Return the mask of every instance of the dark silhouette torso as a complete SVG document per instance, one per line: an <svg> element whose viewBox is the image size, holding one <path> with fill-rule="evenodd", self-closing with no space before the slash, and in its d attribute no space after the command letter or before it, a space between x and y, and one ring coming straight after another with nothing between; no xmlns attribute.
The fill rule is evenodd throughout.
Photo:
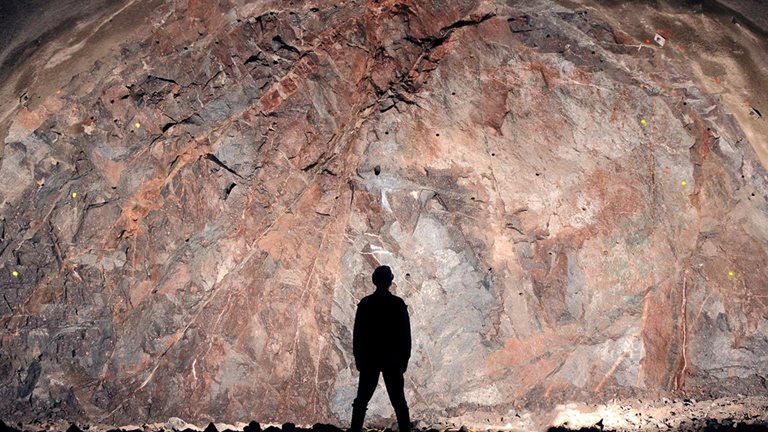
<svg viewBox="0 0 768 432"><path fill-rule="evenodd" d="M374 293L363 298L358 305L355 321L353 337L353 348L356 365L358 370L370 369L381 370L392 368L405 371L410 357L411 343L410 327L407 307L402 299L383 289L379 289Z"/></svg>

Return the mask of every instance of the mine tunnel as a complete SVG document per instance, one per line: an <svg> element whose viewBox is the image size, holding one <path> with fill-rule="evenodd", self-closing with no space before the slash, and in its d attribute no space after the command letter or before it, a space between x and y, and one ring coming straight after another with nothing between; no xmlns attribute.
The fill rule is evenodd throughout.
<svg viewBox="0 0 768 432"><path fill-rule="evenodd" d="M0 9L0 431L145 431L386 432L721 430L768 431L768 3L758 0L650 1L576 0L225 0L3 0Z"/></svg>

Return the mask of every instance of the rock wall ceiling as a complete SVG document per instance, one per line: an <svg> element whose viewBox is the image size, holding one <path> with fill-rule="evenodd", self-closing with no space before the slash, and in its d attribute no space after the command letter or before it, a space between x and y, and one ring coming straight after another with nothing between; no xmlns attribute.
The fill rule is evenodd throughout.
<svg viewBox="0 0 768 432"><path fill-rule="evenodd" d="M28 419L47 415L108 421L162 420L175 416L196 421L324 421L347 424L357 384L351 354L351 329L356 302L371 291L368 275L377 264L395 268L395 291L410 307L415 350L405 385L414 418L507 423L504 418L566 400L598 401L617 396L656 396L677 391L700 395L764 394L768 347L768 218L766 172L759 158L762 124L745 126L719 97L696 84L686 68L661 47L644 43L621 29L604 9L546 2L431 2L259 3L175 1L152 9L151 26L38 103L17 107L9 118L0 168L0 268L2 340L0 417ZM391 416L385 393L378 391L369 411L371 418Z"/></svg>

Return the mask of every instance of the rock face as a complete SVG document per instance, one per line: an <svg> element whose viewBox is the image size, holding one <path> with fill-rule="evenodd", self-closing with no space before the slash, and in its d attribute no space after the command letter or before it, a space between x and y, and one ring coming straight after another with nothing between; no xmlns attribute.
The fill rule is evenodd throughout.
<svg viewBox="0 0 768 432"><path fill-rule="evenodd" d="M41 101L16 108L10 117L0 169L0 323L0 417L22 421L47 416L125 423L181 417L188 421L283 421L347 423L357 384L350 337L356 302L371 291L370 272L381 263L396 271L394 291L410 306L414 347L405 387L414 420L456 419L502 425L518 412L568 400L587 402L620 396L652 396L678 391L707 396L765 393L768 368L768 176L754 149L766 136L748 136L720 99L697 86L671 41L664 48L644 43L614 22L609 8L534 2L395 1L299 2L203 2L178 0L150 7L152 24ZM380 388L369 409L370 418L391 416L386 394Z"/></svg>

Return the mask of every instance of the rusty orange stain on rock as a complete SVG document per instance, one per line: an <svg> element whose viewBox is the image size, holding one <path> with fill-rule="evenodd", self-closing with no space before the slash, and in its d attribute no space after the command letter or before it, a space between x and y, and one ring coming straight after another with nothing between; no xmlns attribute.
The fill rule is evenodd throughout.
<svg viewBox="0 0 768 432"><path fill-rule="evenodd" d="M46 118L46 113L41 111L40 109L34 110L30 110L25 107L20 110L16 116L16 120L20 126L29 131L33 131L39 127Z"/></svg>

